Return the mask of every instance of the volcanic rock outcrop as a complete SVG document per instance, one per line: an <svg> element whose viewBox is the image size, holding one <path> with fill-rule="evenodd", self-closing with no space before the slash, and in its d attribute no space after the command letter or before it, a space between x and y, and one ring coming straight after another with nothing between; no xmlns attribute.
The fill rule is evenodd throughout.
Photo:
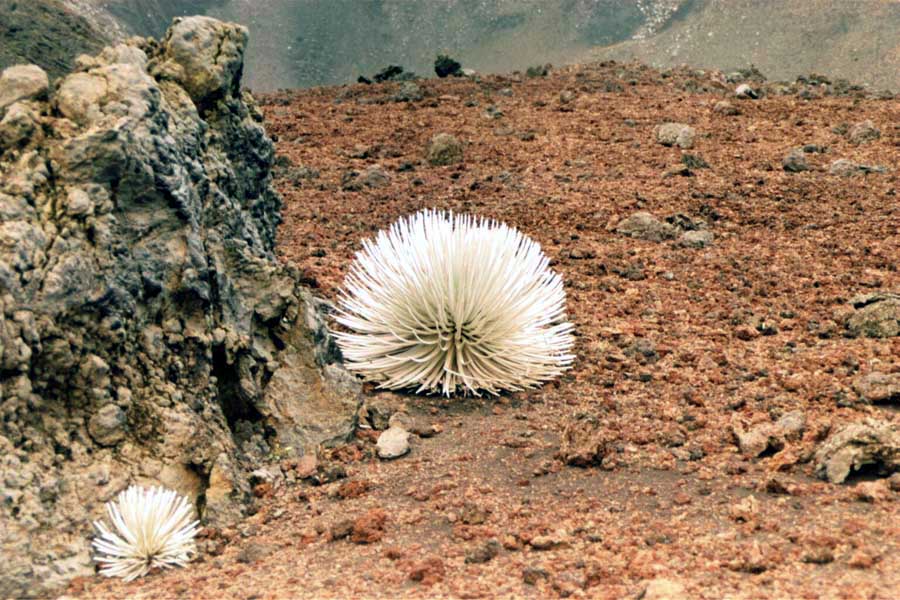
<svg viewBox="0 0 900 600"><path fill-rule="evenodd" d="M130 483L162 484L191 496L206 522L217 525L238 519L249 500L248 472L268 458L302 453L321 443L337 442L352 434L360 387L343 369L323 322L323 306L299 284L295 271L277 262L273 248L282 205L269 177L274 152L253 99L240 89L247 30L203 17L176 19L163 40L137 39L79 59L77 70L52 85L36 66L5 72L0 117L0 416L0 597L42 596L71 577L93 572L89 554L90 520L101 516L103 504Z"/></svg>

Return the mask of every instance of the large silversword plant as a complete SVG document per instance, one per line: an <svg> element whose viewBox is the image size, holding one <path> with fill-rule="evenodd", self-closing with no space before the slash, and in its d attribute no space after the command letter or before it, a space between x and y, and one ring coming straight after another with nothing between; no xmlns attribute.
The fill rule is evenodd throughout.
<svg viewBox="0 0 900 600"><path fill-rule="evenodd" d="M338 304L335 320L348 331L335 332L348 368L389 389L405 389L442 394L514 391L536 386L557 376L572 365L573 326L566 319L563 279L549 268L549 260L538 244L514 228L499 222L473 216L426 210L401 219L371 240L366 240L348 274Z"/></svg>

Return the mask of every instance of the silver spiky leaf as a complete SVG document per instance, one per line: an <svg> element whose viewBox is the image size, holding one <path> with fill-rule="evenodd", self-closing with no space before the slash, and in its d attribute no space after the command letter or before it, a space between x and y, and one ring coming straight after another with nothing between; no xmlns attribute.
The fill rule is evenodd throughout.
<svg viewBox="0 0 900 600"><path fill-rule="evenodd" d="M550 380L572 365L572 325L566 321L565 294L560 276L549 269L549 261L538 244L515 229L497 221L439 211L426 210L401 219L371 240L366 240L351 267L339 297L335 320L347 330L334 332L348 368L388 389L415 388L417 392L438 392L448 395L456 392L489 393L533 387Z"/></svg>
<svg viewBox="0 0 900 600"><path fill-rule="evenodd" d="M93 524L100 534L91 542L96 552L94 559L101 565L100 573L105 576L122 578L128 581L144 576L154 567L167 568L184 566L196 553L194 540L199 522L192 519L193 507L189 501L175 492L162 487L148 488L132 486L119 494L116 500L105 504L113 529L108 528L101 520Z"/></svg>

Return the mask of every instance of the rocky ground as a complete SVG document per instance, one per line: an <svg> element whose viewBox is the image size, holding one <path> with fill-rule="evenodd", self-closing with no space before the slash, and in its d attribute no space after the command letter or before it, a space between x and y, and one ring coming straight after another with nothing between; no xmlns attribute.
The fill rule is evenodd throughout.
<svg viewBox="0 0 900 600"><path fill-rule="evenodd" d="M900 433L900 301L888 293L900 291L900 205L897 201L900 104L815 80L787 86L758 85L742 100L714 73L666 72L611 64L567 68L544 77L490 77L283 92L263 98L268 131L277 136L279 186L286 203L278 248L320 294L333 299L360 241L404 214L430 206L484 214L513 224L541 242L566 281L579 358L569 375L539 390L491 398L445 399L367 391L356 441L317 456L277 461L256 476L254 515L233 528L204 530L200 558L189 567L126 584L93 578L76 580L66 593L81 598L491 597L702 598L896 598L900 593ZM379 459L376 441L389 424L400 453L407 438L412 450L394 460ZM457 136L444 147L428 149L431 138L442 131ZM847 476L852 459L871 463Z"/></svg>

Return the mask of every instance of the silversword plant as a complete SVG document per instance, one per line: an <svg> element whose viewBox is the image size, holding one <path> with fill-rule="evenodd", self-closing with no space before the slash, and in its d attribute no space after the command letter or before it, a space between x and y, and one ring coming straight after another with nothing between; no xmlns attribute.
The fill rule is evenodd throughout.
<svg viewBox="0 0 900 600"><path fill-rule="evenodd" d="M555 377L572 365L572 325L566 320L563 280L549 268L549 261L538 244L515 229L497 221L429 209L399 220L372 240L365 240L346 278L334 319L348 331L334 332L348 368L388 389L414 388L418 392L438 392L448 395L458 392L490 393L534 387Z"/></svg>
<svg viewBox="0 0 900 600"><path fill-rule="evenodd" d="M113 529L108 529L102 521L96 521L94 525L100 534L91 542L96 552L95 559L101 566L100 574L110 577L120 577L128 581L144 576L154 567L167 568L186 565L196 553L194 540L199 522L192 519L194 507L186 498L162 487L148 488L132 486L119 494L116 500L108 502L106 508Z"/></svg>

